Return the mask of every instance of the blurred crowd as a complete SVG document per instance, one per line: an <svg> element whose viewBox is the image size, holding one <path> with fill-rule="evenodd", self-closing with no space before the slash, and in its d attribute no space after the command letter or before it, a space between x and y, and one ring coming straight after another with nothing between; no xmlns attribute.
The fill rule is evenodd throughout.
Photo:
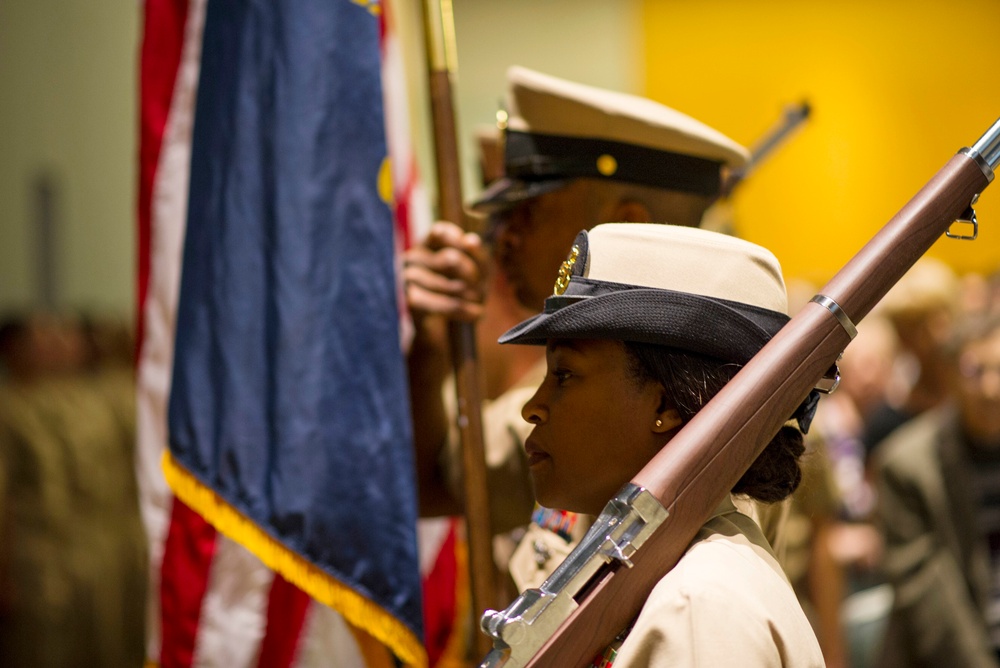
<svg viewBox="0 0 1000 668"><path fill-rule="evenodd" d="M6 316L0 326L0 597L0 666L142 666L146 576L146 544L139 514L133 460L135 436L134 343L130 326L113 319L58 315L42 310Z"/></svg>
<svg viewBox="0 0 1000 668"><path fill-rule="evenodd" d="M802 485L793 500L780 545L788 573L812 618L830 666L997 666L1000 643L1000 476L1000 274L957 276L947 265L927 257L918 262L858 326L859 333L838 362L842 381L835 392L822 398L810 436L811 447ZM815 286L789 285L790 301L802 304L817 291Z"/></svg>

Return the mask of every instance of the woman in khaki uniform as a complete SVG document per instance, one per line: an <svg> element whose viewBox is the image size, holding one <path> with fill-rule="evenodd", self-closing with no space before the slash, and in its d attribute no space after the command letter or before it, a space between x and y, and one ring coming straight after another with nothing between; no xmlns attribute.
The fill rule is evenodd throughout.
<svg viewBox="0 0 1000 668"><path fill-rule="evenodd" d="M534 396L524 405L523 418L534 426L525 446L535 496L542 506L595 515L663 447L788 320L785 290L777 260L764 249L744 241L703 230L660 225L618 223L581 233L542 314L530 318L501 337L503 343L545 344L548 374ZM595 665L604 666L823 666L823 658L813 631L759 526L728 498L720 504L672 571L656 585L633 624ZM791 495L801 479L798 460L804 449L801 431L789 424L780 431L731 492L763 502L777 502Z"/></svg>

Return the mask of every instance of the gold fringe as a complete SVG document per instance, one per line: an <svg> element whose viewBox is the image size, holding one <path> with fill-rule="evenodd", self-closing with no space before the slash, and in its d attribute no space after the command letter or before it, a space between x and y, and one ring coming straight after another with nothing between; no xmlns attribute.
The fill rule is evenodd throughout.
<svg viewBox="0 0 1000 668"><path fill-rule="evenodd" d="M165 451L162 464L167 482L177 497L199 514L221 533L250 550L267 566L301 589L316 600L340 612L348 623L364 630L389 647L406 665L415 668L427 668L427 656L421 640L398 620L376 604L319 569L269 535L213 491L205 486L171 456L170 451Z"/></svg>

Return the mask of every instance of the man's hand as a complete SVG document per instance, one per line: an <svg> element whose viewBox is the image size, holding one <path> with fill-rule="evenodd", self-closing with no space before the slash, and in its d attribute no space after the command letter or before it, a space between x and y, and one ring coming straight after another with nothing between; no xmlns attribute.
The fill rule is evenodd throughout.
<svg viewBox="0 0 1000 668"><path fill-rule="evenodd" d="M449 434L448 417L443 398L444 383L451 370L447 331L448 320L472 322L482 316L485 287L486 255L478 235L464 232L459 226L449 222L436 222L424 241L405 252L403 259L403 274L406 301L416 327L416 334L408 355L410 393L421 516L459 515L463 508L447 487L441 465L441 453Z"/></svg>
<svg viewBox="0 0 1000 668"><path fill-rule="evenodd" d="M467 233L455 224L448 222L436 222L431 228L425 240L403 254L403 275L407 305L416 320L429 315L441 315L455 320L474 321L482 315L485 286L486 254L479 236L473 233Z"/></svg>

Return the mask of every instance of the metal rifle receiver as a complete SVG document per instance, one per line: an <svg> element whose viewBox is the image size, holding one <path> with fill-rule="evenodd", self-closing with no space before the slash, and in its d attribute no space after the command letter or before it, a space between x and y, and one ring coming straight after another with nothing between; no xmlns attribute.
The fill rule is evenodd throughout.
<svg viewBox="0 0 1000 668"><path fill-rule="evenodd" d="M494 639L494 648L480 664L480 668L517 668L524 666L588 593L589 585L604 575L605 570L632 566L630 559L652 533L667 518L667 512L658 500L644 488L628 482L606 506L579 545L539 588L527 590L502 612L487 610L481 620L482 630Z"/></svg>

